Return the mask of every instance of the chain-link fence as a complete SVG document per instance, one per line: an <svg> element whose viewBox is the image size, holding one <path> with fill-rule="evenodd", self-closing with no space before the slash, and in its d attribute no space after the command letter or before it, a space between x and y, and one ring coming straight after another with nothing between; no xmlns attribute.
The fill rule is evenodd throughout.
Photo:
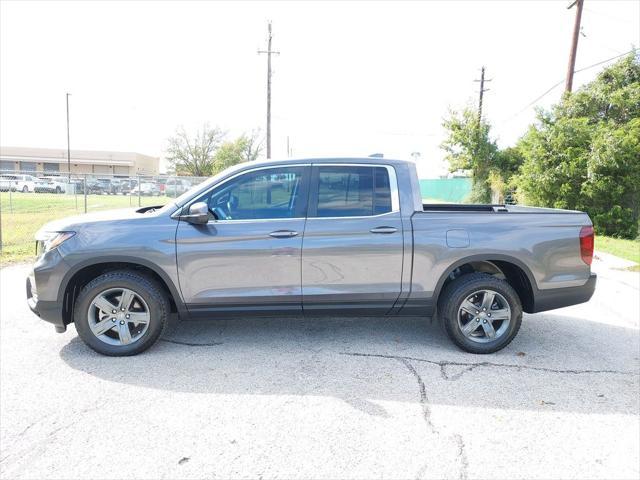
<svg viewBox="0 0 640 480"><path fill-rule="evenodd" d="M112 209L163 205L206 179L205 177L157 176L113 176L109 175L62 173L53 176L45 172L21 171L0 171L0 254L4 262L31 258L34 253L34 234L44 224L55 219L77 214Z"/></svg>

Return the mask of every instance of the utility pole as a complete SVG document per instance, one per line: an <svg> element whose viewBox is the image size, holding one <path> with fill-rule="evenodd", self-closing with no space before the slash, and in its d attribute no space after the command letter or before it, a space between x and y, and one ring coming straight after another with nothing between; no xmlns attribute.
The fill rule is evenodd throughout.
<svg viewBox="0 0 640 480"><path fill-rule="evenodd" d="M272 50L272 25L270 21L268 24L268 47L266 51L262 50L258 50L258 54L267 54L267 115L266 138L266 153L267 159L271 159L271 79L272 75L271 64L271 54L279 54L280 52Z"/></svg>
<svg viewBox="0 0 640 480"><path fill-rule="evenodd" d="M481 71L481 76L480 80L473 80L476 82L480 82L479 98L478 115L478 125L480 125L482 119L483 97L484 92L489 91L489 89L485 89L484 86L485 82L490 82L492 79L485 79L485 68L486 67L482 66Z"/></svg>
<svg viewBox="0 0 640 480"><path fill-rule="evenodd" d="M579 35L580 31L581 19L584 1L585 0L575 0L566 8L570 9L574 6L576 6L576 13L570 54L565 86L565 93L570 93L572 90L573 80Z"/></svg>
<svg viewBox="0 0 640 480"><path fill-rule="evenodd" d="M475 158L479 156L482 127L482 119L483 97L484 92L488 91L490 89L485 89L484 86L485 82L490 82L492 79L485 79L485 68L483 65L481 68L481 76L480 80L475 79L474 82L480 82L479 98L478 111L478 118L476 134L476 144L474 154ZM481 158L480 162L484 165L484 161Z"/></svg>
<svg viewBox="0 0 640 480"><path fill-rule="evenodd" d="M70 93L66 93L66 106L67 128L67 150L68 172L68 182L70 186L70 138L69 115L69 99Z"/></svg>

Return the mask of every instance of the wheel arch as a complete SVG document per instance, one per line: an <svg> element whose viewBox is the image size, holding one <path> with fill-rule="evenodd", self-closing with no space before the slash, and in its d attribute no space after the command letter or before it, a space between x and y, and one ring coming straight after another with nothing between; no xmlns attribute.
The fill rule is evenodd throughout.
<svg viewBox="0 0 640 480"><path fill-rule="evenodd" d="M187 312L179 291L171 278L159 267L151 262L136 257L116 256L111 256L87 260L79 263L69 270L62 280L58 295L58 301L62 306L62 316L65 324L72 323L73 310L75 301L82 287L91 280L102 274L110 271L130 269L144 273L154 278L167 293L171 306L171 310L182 316L186 316Z"/></svg>
<svg viewBox="0 0 640 480"><path fill-rule="evenodd" d="M528 266L521 261L513 257L505 255L480 254L465 257L456 261L445 271L437 282L434 294L435 298L438 299L445 285L452 280L457 278L455 274L458 270L462 274L470 272L485 272L493 275L498 274L503 275L505 279L516 291L521 301L524 311L529 313L533 311L535 302L535 292L537 289L537 284L533 275Z"/></svg>

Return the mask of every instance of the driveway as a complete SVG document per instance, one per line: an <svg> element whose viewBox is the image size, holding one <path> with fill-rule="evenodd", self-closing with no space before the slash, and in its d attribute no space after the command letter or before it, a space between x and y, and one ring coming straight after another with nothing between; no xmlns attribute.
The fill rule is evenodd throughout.
<svg viewBox="0 0 640 480"><path fill-rule="evenodd" d="M0 378L0 474L2 478L531 478L638 478L640 459L639 383L640 371L640 274L610 269L609 264L598 260L593 267L600 275L595 297L587 304L541 314L525 315L520 333L508 348L493 355L477 356L457 351L438 327L421 318L396 319L366 318L220 320L179 324L149 352L132 358L105 358L91 351L79 340L73 327L61 335L29 312L24 302L25 265L1 269Z"/></svg>

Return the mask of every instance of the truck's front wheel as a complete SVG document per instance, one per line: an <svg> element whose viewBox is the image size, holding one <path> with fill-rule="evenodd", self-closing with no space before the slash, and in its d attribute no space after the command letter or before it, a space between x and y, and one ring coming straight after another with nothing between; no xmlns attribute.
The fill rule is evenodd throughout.
<svg viewBox="0 0 640 480"><path fill-rule="evenodd" d="M461 276L446 286L438 303L438 311L448 335L455 344L467 352L482 354L492 353L503 348L511 342L519 330L522 318L522 307L518 295L506 281L484 273L473 273Z"/></svg>
<svg viewBox="0 0 640 480"><path fill-rule="evenodd" d="M152 346L158 339L165 328L170 310L170 305L160 286L153 280L135 271L116 271L103 274L88 283L81 291L76 301L74 312L74 321L79 335L86 344L99 353L112 356L125 356L138 354Z"/></svg>

